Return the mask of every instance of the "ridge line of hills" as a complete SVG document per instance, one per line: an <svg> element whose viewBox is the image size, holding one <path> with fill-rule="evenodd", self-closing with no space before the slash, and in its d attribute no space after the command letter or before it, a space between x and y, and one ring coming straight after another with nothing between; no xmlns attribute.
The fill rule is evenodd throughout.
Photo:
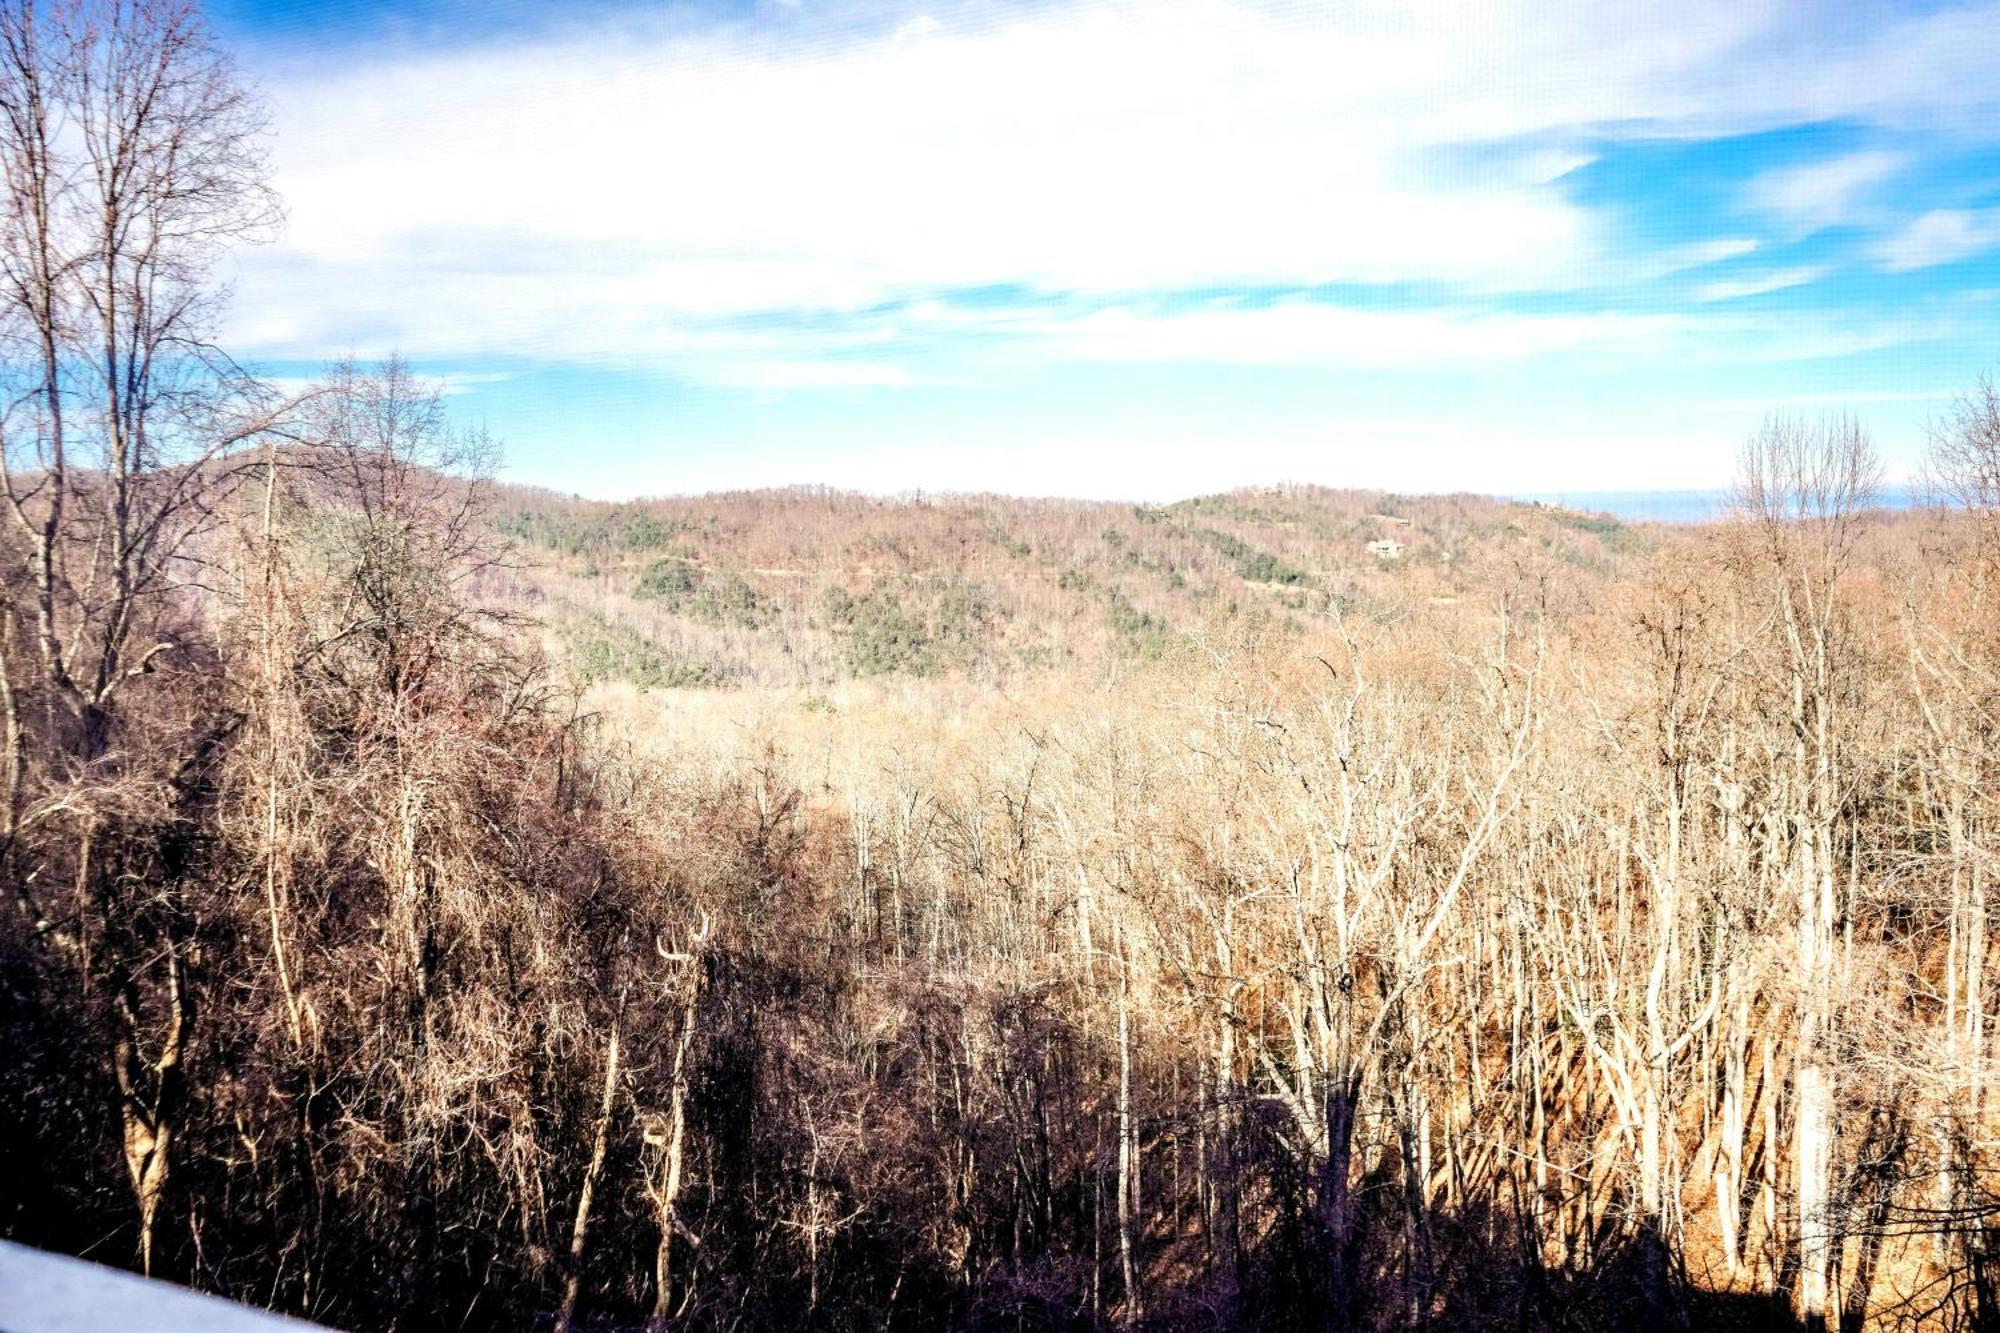
<svg viewBox="0 0 2000 1333"><path fill-rule="evenodd" d="M1637 555L1681 538L1672 529L1544 503L1463 494L1415 496L1299 485L1246 489L1159 505L925 493L890 498L809 486L616 501L593 500L503 483L491 494L491 521L518 550L512 597L540 616L578 673L588 682L622 682L642 690L746 686L822 687L847 678L965 674L990 677L1165 656L1190 636L1232 623L1285 633L1342 618L1393 618L1470 599L1535 595L1560 568L1566 597L1589 596Z"/></svg>

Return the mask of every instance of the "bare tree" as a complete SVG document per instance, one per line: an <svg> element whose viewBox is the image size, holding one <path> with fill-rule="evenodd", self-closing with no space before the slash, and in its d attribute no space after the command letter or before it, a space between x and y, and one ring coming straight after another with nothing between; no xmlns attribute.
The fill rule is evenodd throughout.
<svg viewBox="0 0 2000 1333"><path fill-rule="evenodd" d="M200 542L237 473L230 454L275 423L273 411L207 343L214 295L208 271L221 246L261 229L275 213L262 181L258 112L190 5L175 3L44 4L26 0L0 8L0 337L8 352L0 414L0 489L21 574L5 583L8 758L4 853L22 885L65 878L75 891L70 910L28 903L85 988L116 994L113 1054L142 1266L150 1268L158 1210L169 1180L196 989L188 979L186 914L171 895L134 892L128 866L149 834L142 826L198 798L199 773L136 762L118 749L122 695L189 642L193 611L182 594L199 583ZM209 719L192 752L202 754L228 725ZM34 823L34 851L24 858L20 834ZM160 865L141 878L173 875Z"/></svg>
<svg viewBox="0 0 2000 1333"><path fill-rule="evenodd" d="M1840 1038L1838 1023L1847 907L1839 886L1839 834L1850 782L1847 727L1856 670L1842 585L1854 559L1862 518L1879 484L1880 468L1867 433L1850 417L1815 422L1774 415L1745 447L1739 504L1754 529L1756 572L1768 592L1775 649L1772 668L1787 735L1779 774L1785 823L1776 852L1789 868L1794 894L1793 1170L1798 1268L1794 1310L1809 1330L1827 1327L1839 1247L1833 1189Z"/></svg>

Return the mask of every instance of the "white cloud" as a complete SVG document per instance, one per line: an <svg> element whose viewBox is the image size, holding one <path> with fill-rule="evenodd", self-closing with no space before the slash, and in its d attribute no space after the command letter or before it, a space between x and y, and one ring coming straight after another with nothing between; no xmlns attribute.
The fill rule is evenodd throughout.
<svg viewBox="0 0 2000 1333"><path fill-rule="evenodd" d="M1907 166L1907 157L1900 153L1870 150L1761 173L1746 187L1745 202L1754 210L1772 215L1793 226L1798 234L1853 221L1871 191Z"/></svg>
<svg viewBox="0 0 2000 1333"><path fill-rule="evenodd" d="M2000 245L2000 209L1972 210L1947 209L1930 211L1879 243L1875 252L1885 268L1892 272L1911 271L1955 262Z"/></svg>
<svg viewBox="0 0 2000 1333"><path fill-rule="evenodd" d="M801 321L747 332L717 322L759 312L865 312L883 302L993 283L1110 299L1134 292L1353 282L1436 282L1484 294L1565 289L1671 271L1746 252L1755 242L1734 237L1646 254L1623 250L1562 182L1607 135L1733 133L1836 116L1901 124L1957 117L1981 125L1992 108L1993 8L1899 17L1824 37L1810 13L1732 4L1692 13L1679 1L1553 11L1537 0L1474 6L1455 0L1347 7L1221 0L1096 0L1016 9L975 2L948 17L841 35L811 10L703 32L628 23L515 46L477 46L331 74L295 70L275 80L277 179L291 217L280 245L242 260L233 344L255 357L401 348L420 359L485 354L681 366L720 382L897 381L906 374L886 352L807 372L825 350L891 342L923 317L893 313L834 333ZM1852 201L1850 186L1830 177L1769 184L1771 206L1801 217ZM1377 357L1324 316L1296 316L1306 343ZM1450 355L1471 355L1500 329L1439 315ZM1567 346L1581 324L1523 321L1527 346ZM1466 170L1454 152L1517 144L1494 169Z"/></svg>
<svg viewBox="0 0 2000 1333"><path fill-rule="evenodd" d="M1749 237L1722 237L1671 246L1621 263L1616 274L1605 274L1620 281L1635 282L1666 277L1749 255L1759 249L1759 241Z"/></svg>
<svg viewBox="0 0 2000 1333"><path fill-rule="evenodd" d="M1783 318L1669 312L1542 314L1391 309L1360 310L1300 300L1253 307L1223 306L1163 312L1113 306L1074 319L1046 321L1021 331L1036 335L1044 354L1075 360L1114 363L1185 363L1304 367L1328 370L1462 370L1501 366L1559 353L1593 357L1605 365L1710 362L1725 365L1829 359L1947 336L1947 325L1817 318L1807 328Z"/></svg>
<svg viewBox="0 0 2000 1333"><path fill-rule="evenodd" d="M1703 303L1712 303L1753 297L1809 284L1824 276L1827 271L1823 266L1796 266L1770 271L1754 277L1718 280L1697 286L1694 293L1696 300Z"/></svg>
<svg viewBox="0 0 2000 1333"><path fill-rule="evenodd" d="M1062 290L1277 281L1426 278L1535 287L1556 279L1595 248L1586 214L1532 182L1460 183L1415 172L1403 154L1427 141L1421 113L1387 77L1424 59L1407 32L1358 39L1202 0L1150 8L1044 12L959 30L913 24L893 38L793 51L734 46L721 38L602 43L584 37L559 50L479 51L339 79L283 99L278 184L291 205L288 251L360 270L418 247L499 258L525 241L535 256L567 244L563 275L626 274L640 257L662 264L656 295L665 310L851 305L934 285L1022 282Z"/></svg>
<svg viewBox="0 0 2000 1333"><path fill-rule="evenodd" d="M1302 301L1250 308L1218 308L1152 315L1114 307L1049 330L1056 354L1107 362L1172 361L1349 369L1451 367L1508 362L1562 350L1649 351L1691 331L1694 321L1678 315L1465 315L1413 310L1357 310Z"/></svg>
<svg viewBox="0 0 2000 1333"><path fill-rule="evenodd" d="M907 369L893 363L837 360L773 360L722 363L710 369L709 382L728 387L769 390L847 388L906 387L920 382Z"/></svg>

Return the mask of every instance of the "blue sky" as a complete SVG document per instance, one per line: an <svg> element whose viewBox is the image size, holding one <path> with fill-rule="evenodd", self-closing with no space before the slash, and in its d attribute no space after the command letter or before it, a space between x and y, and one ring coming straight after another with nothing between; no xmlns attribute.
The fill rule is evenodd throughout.
<svg viewBox="0 0 2000 1333"><path fill-rule="evenodd" d="M2000 360L2000 5L1853 4L1243 3L1238 0L661 4L365 3L280 7L229 0L209 12L271 105L273 169L290 215L277 240L231 259L230 348L274 375L306 375L328 356L399 351L449 388L454 415L503 439L511 478L604 497L815 481L876 491L971 489L1149 500L1281 479L1411 490L1591 491L1726 485L1739 442L1769 410L1854 410L1872 427L1894 475L1916 466L1927 420Z"/></svg>

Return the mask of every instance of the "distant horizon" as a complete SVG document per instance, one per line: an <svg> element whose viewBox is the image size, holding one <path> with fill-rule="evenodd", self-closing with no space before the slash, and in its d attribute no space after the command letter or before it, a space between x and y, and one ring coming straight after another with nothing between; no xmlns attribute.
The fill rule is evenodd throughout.
<svg viewBox="0 0 2000 1333"><path fill-rule="evenodd" d="M607 496L516 480L501 475L496 481L521 490L544 492L566 501L604 505L640 505L725 496L817 492L889 503L1007 500L1029 503L1154 507L1170 507L1216 496L1309 489L1341 494L1373 494L1386 498L1439 499L1466 497L1506 503L1543 504L1589 514L1606 514L1625 523L1652 522L1681 525L1723 520L1735 487L1517 492L1468 489L1430 490L1293 481L1253 483L1165 498L1086 496L987 489L973 490L915 487L898 490L874 490L816 481ZM1867 508L1899 511L1922 507L1931 501L1923 487L1911 481L1888 481L1876 489Z"/></svg>

